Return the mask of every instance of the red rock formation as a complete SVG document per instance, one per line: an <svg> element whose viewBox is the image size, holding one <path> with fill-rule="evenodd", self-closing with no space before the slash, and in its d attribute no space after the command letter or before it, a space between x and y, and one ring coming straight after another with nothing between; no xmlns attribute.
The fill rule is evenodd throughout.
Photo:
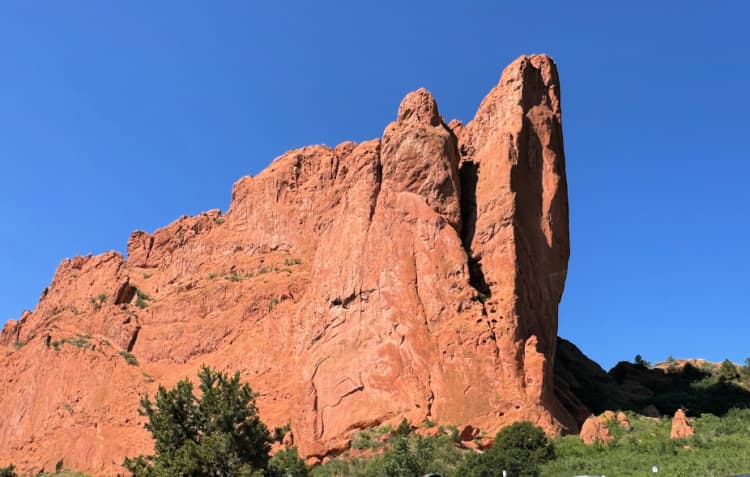
<svg viewBox="0 0 750 477"><path fill-rule="evenodd" d="M128 242L127 260L115 252L63 261L34 312L4 326L0 341L6 348L0 360L0 462L12 461L24 469L52 465L62 457L67 465L99 475L117 473L123 457L151 451L151 441L137 412L139 395L194 375L202 363L227 371L239 370L257 392L261 415L271 427L291 422L295 445L313 463L345 448L353 431L384 423L433 421L477 427L491 436L503 425L526 418L553 433L576 429L576 422L554 396L552 368L556 347L557 307L563 290L569 253L567 200L558 80L554 64L547 56L522 56L507 68L470 123L445 125L430 93L422 89L408 95L380 140L334 147L312 146L287 152L256 177L244 177L234 185L229 211L223 216L218 210L180 219L155 233L135 232ZM125 362L129 352L138 364Z"/></svg>
<svg viewBox="0 0 750 477"><path fill-rule="evenodd" d="M598 442L605 443L612 441L614 438L611 434L606 424L606 420L596 416L592 415L583 423L579 436L584 443L588 445Z"/></svg>
<svg viewBox="0 0 750 477"><path fill-rule="evenodd" d="M676 439L685 438L693 436L695 432L693 426L685 414L684 409L677 409L673 418L671 426L670 439Z"/></svg>
<svg viewBox="0 0 750 477"><path fill-rule="evenodd" d="M631 424L626 414L622 412L618 412L616 416L616 418L618 425L622 428L627 430L631 430L632 428Z"/></svg>

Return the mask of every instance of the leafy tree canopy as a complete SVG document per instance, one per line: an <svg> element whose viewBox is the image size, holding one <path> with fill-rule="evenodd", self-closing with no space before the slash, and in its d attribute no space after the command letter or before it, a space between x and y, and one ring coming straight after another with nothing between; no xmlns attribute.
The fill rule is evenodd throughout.
<svg viewBox="0 0 750 477"><path fill-rule="evenodd" d="M244 477L262 475L269 465L270 435L267 427L258 419L255 401L256 396L247 384L241 384L239 372L231 376L204 366L198 374L200 394L197 398L193 391L193 384L187 380L180 381L172 390L160 386L153 402L147 396L141 399L140 414L148 417L148 422L145 426L155 440L155 455L125 459L124 466L136 477Z"/></svg>

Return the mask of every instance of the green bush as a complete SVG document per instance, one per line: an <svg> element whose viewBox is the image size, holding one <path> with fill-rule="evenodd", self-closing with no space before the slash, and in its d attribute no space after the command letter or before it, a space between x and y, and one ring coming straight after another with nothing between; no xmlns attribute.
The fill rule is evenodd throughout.
<svg viewBox="0 0 750 477"><path fill-rule="evenodd" d="M309 473L309 469L302 459L300 458L296 447L290 447L279 451L270 459L269 466L269 473L271 477L308 477Z"/></svg>
<svg viewBox="0 0 750 477"><path fill-rule="evenodd" d="M105 293L101 293L95 297L91 297L89 300L95 310L99 310L102 306L105 301L106 301L107 296Z"/></svg>
<svg viewBox="0 0 750 477"><path fill-rule="evenodd" d="M145 309L149 304L148 301L151 300L151 297L145 293L140 290L136 290L136 297L135 306L136 306L141 309Z"/></svg>
<svg viewBox="0 0 750 477"><path fill-rule="evenodd" d="M458 474L467 477L491 477L502 476L502 471L506 470L509 475L516 477L539 477L541 466L555 457L555 453L553 445L542 430L529 422L524 421L515 423L503 429L497 434L492 447L482 454L471 454L460 469Z"/></svg>
<svg viewBox="0 0 750 477"><path fill-rule="evenodd" d="M738 379L739 375L736 367L729 359L725 359L722 363L719 369L719 373L720 379L727 381L733 381Z"/></svg>
<svg viewBox="0 0 750 477"><path fill-rule="evenodd" d="M187 380L182 380L170 391L160 385L153 403L146 395L141 401L140 414L148 417L148 422L145 426L155 440L155 455L126 459L123 465L136 477L210 476L225 477L233 476L240 477L259 476L268 468L270 436L268 430L258 417L255 402L256 395L247 384L240 384L239 371L232 376L203 367L198 375L199 380L200 398L193 393L193 384Z"/></svg>
<svg viewBox="0 0 750 477"><path fill-rule="evenodd" d="M19 477L17 473L15 472L15 468L12 464L8 466L3 468L0 468L0 477Z"/></svg>

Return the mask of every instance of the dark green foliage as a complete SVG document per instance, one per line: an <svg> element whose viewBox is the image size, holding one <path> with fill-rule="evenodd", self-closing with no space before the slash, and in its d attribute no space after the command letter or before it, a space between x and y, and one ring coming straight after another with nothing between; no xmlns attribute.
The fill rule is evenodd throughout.
<svg viewBox="0 0 750 477"><path fill-rule="evenodd" d="M142 399L140 413L148 418L146 428L154 437L156 455L126 459L124 465L136 477L171 477L175 476L196 477L233 477L259 475L267 468L270 437L268 430L258 417L255 402L255 395L247 384L241 384L239 372L231 376L203 367L198 375L201 397L194 396L192 382L183 379L171 390L160 386L153 403L147 396Z"/></svg>
<svg viewBox="0 0 750 477"><path fill-rule="evenodd" d="M0 477L19 477L17 473L15 472L15 468L12 464L8 466L3 468L0 468Z"/></svg>
<svg viewBox="0 0 750 477"><path fill-rule="evenodd" d="M296 447L291 447L279 451L270 459L269 466L269 473L271 477L286 477L291 475L293 477L308 477L309 473L309 469L302 459L300 458Z"/></svg>
<svg viewBox="0 0 750 477"><path fill-rule="evenodd" d="M684 367L673 372L666 372L660 368L649 369L629 363L620 362L607 374L621 387L635 383L649 392L631 396L623 402L615 402L618 394L612 394L608 408L617 408L638 411L652 403L663 414L672 414L682 406L691 417L707 413L722 415L732 408L750 408L750 391L741 385L737 378L737 368L730 362L723 364L724 372L710 364L700 369L688 363ZM577 395L581 396L589 406L588 397L584 392L588 389L574 389ZM622 393L617 388L612 393Z"/></svg>
<svg viewBox="0 0 750 477"><path fill-rule="evenodd" d="M411 427L406 419L404 417L400 423L396 430L395 431L395 435L404 437L410 435L412 430Z"/></svg>
<svg viewBox="0 0 750 477"><path fill-rule="evenodd" d="M429 428L433 427L437 425L436 422L428 418L425 418L422 423L422 427L425 428Z"/></svg>
<svg viewBox="0 0 750 477"><path fill-rule="evenodd" d="M388 477L397 476L420 477L429 473L437 473L447 477L459 476L456 469L462 460L464 451L457 449L449 434L434 437L402 436L394 435L385 444L378 442L379 446L385 446L387 450L381 455L377 455L369 458L335 459L328 463L312 469L310 474L314 477ZM381 435L391 432L380 428L369 431L362 431Z"/></svg>
<svg viewBox="0 0 750 477"><path fill-rule="evenodd" d="M272 440L275 442L281 443L282 442L285 435L289 432L290 428L290 424L288 423L283 426L274 428Z"/></svg>
<svg viewBox="0 0 750 477"><path fill-rule="evenodd" d="M631 432L624 432L609 444L585 446L577 436L567 436L555 440L556 459L543 466L541 475L545 477L569 477L573 475L601 475L627 477L645 477L654 475L651 471L652 465L658 465L660 475L687 477L722 477L747 472L750 467L750 410L731 410L723 418L708 414L693 420L697 434L689 439L674 441L669 439L670 420L641 418L636 414L628 414L633 428Z"/></svg>
<svg viewBox="0 0 750 477"><path fill-rule="evenodd" d="M642 358L641 354L637 354L634 359L634 364L646 368L650 368L651 364L649 362Z"/></svg>
<svg viewBox="0 0 750 477"><path fill-rule="evenodd" d="M721 380L728 381L733 381L737 380L739 376L736 367L729 359L725 359L722 363L719 369L719 376Z"/></svg>
<svg viewBox="0 0 750 477"><path fill-rule="evenodd" d="M383 447L383 443L377 439L376 433L371 430L365 430L356 433L353 437L351 447L359 450L366 449L378 449Z"/></svg>
<svg viewBox="0 0 750 477"><path fill-rule="evenodd" d="M148 301L151 300L151 297L145 293L140 290L136 290L136 297L135 306L136 306L141 309L145 309L149 304Z"/></svg>
<svg viewBox="0 0 750 477"><path fill-rule="evenodd" d="M497 434L493 446L483 454L471 454L459 470L458 475L469 477L491 477L502 476L502 471L506 470L508 475L520 477L539 477L541 465L554 458L555 454L553 445L541 429L526 421L516 423L503 429Z"/></svg>
<svg viewBox="0 0 750 477"><path fill-rule="evenodd" d="M376 474L385 477L410 477L421 476L431 471L429 467L432 460L435 448L433 441L429 439L417 438L413 447L409 445L409 440L405 437L399 436L393 441L392 449L384 454L379 466L381 471Z"/></svg>
<svg viewBox="0 0 750 477"><path fill-rule="evenodd" d="M740 369L740 374L741 378L745 383L750 385L750 358L746 358L745 363Z"/></svg>

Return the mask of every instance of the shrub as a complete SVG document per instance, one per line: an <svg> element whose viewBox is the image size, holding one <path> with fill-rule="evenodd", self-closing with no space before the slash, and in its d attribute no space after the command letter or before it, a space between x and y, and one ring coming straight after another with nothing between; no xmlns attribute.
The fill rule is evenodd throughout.
<svg viewBox="0 0 750 477"><path fill-rule="evenodd" d="M411 427L406 419L404 417L395 431L395 435L398 436L404 437L410 435L412 430Z"/></svg>
<svg viewBox="0 0 750 477"><path fill-rule="evenodd" d="M358 450L369 449L377 449L382 447L382 443L378 440L374 438L373 432L370 430L358 431L354 436L352 440L351 447Z"/></svg>
<svg viewBox="0 0 750 477"><path fill-rule="evenodd" d="M501 476L504 469L508 474L515 477L538 477L542 465L548 461L554 459L555 454L553 445L541 429L527 421L515 423L503 429L497 434L493 446L483 454L471 454L460 468L458 474L467 477L492 477Z"/></svg>
<svg viewBox="0 0 750 477"><path fill-rule="evenodd" d="M107 296L105 293L101 293L95 297L91 297L89 300L95 310L99 310L103 304L106 300Z"/></svg>
<svg viewBox="0 0 750 477"><path fill-rule="evenodd" d="M268 430L258 417L255 402L256 395L247 384L240 384L239 371L232 376L203 367L198 375L199 380L200 398L193 393L193 384L187 380L179 381L175 387L169 390L160 385L153 403L146 395L141 401L140 414L149 418L145 426L155 440L155 455L125 459L124 466L136 477L207 476L227 476L247 477L261 474L269 465L270 436Z"/></svg>
<svg viewBox="0 0 750 477"><path fill-rule="evenodd" d="M745 363L740 369L740 373L741 377L746 383L750 383L750 358L746 358Z"/></svg>
<svg viewBox="0 0 750 477"><path fill-rule="evenodd" d="M125 360L129 365L137 366L138 362L136 358L132 353L125 351L120 351L119 353Z"/></svg>
<svg viewBox="0 0 750 477"><path fill-rule="evenodd" d="M8 466L3 468L0 468L0 477L19 477L17 473L15 472L15 468L12 464Z"/></svg>
<svg viewBox="0 0 750 477"><path fill-rule="evenodd" d="M269 473L271 477L308 477L309 473L309 469L303 460L299 457L298 452L296 447L290 447L279 451L270 459L269 466Z"/></svg>
<svg viewBox="0 0 750 477"><path fill-rule="evenodd" d="M148 305L147 301L151 300L151 297L145 293L140 290L136 290L136 298L135 305L139 308L141 309L145 309Z"/></svg>
<svg viewBox="0 0 750 477"><path fill-rule="evenodd" d="M738 377L738 373L736 367L729 359L725 359L722 363L719 369L719 375L720 379L727 381L735 381Z"/></svg>
<svg viewBox="0 0 750 477"><path fill-rule="evenodd" d="M402 436L397 436L393 442L392 448L383 454L382 459L375 461L369 469L367 475L387 477L416 477L424 475L432 471L431 466L435 450L435 445L434 440L429 439L417 438L413 446L410 446L409 439Z"/></svg>
<svg viewBox="0 0 750 477"><path fill-rule="evenodd" d="M283 426L279 427L275 427L273 431L273 435L272 440L275 442L282 443L283 439L287 432L289 432L290 428L290 424L288 423Z"/></svg>
<svg viewBox="0 0 750 477"><path fill-rule="evenodd" d="M651 364L647 361L639 354L637 354L634 359L634 364L646 368L650 368Z"/></svg>

